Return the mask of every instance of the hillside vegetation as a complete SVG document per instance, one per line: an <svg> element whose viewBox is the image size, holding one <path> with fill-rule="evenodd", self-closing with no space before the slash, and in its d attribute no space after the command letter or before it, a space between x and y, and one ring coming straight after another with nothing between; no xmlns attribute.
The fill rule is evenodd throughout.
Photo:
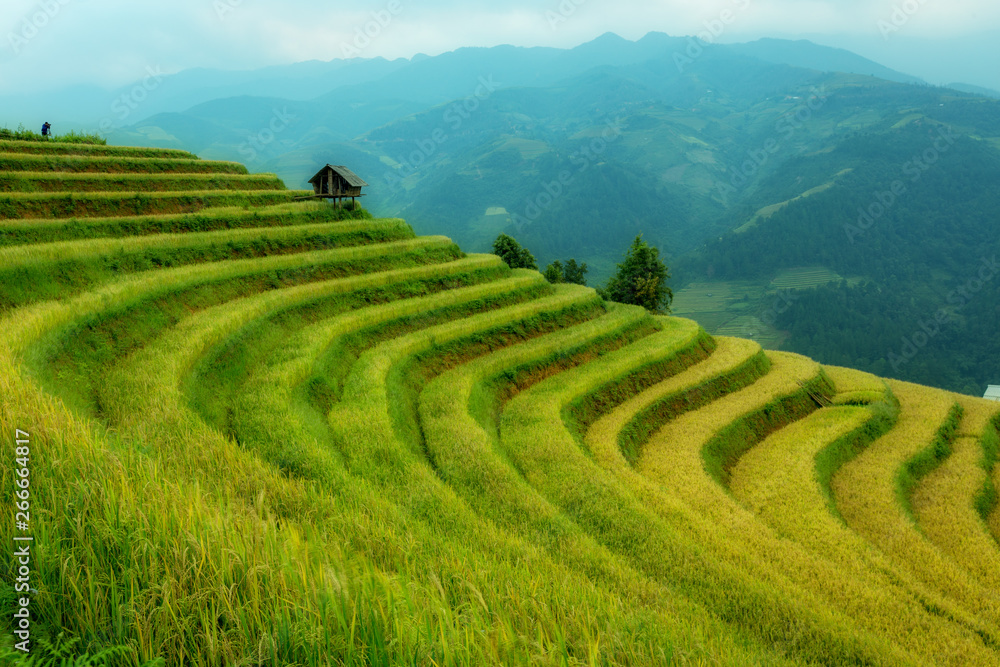
<svg viewBox="0 0 1000 667"><path fill-rule="evenodd" d="M818 363L793 353L765 351L751 340L710 335L695 322L603 301L591 288L550 284L536 271L509 268L494 255L466 255L449 238L416 236L406 222L300 201L277 179L175 151L44 143L31 152L0 141L0 427L16 465L0 467L0 497L12 516L19 489L31 504L27 530L4 521L0 540L31 535L31 660L98 655L108 665L914 665L996 665L1000 657L1000 513L997 509L999 404ZM9 559L0 581L2 608L19 605L17 561ZM4 660L14 662L12 614L4 613Z"/></svg>
<svg viewBox="0 0 1000 667"><path fill-rule="evenodd" d="M445 233L467 251L486 252L500 232L514 237L534 254L541 266L571 257L588 264L591 284L602 284L613 274L620 251L638 234L663 251L676 278L674 313L694 319L712 334L752 337L765 347L805 354L820 361L977 396L1000 379L997 261L1000 212L1000 101L968 91L931 86L850 53L804 41L764 40L750 44L706 44L695 58L688 38L652 33L634 42L609 34L572 49L498 47L455 51L412 61L333 61L322 82L291 76L278 82L274 70L230 76L226 88L193 81L221 73L189 72L174 82L196 97L154 96L107 138L113 143L136 143L191 150L210 157L248 161L254 170L274 171L291 184L302 184L332 153L377 185L365 202L378 215L405 218L418 233Z"/></svg>

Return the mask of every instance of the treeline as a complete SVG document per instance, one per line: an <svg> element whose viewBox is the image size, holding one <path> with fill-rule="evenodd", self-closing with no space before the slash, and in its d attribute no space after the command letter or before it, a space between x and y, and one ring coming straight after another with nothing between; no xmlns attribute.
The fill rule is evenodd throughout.
<svg viewBox="0 0 1000 667"><path fill-rule="evenodd" d="M853 367L878 375L939 387L953 391L981 396L987 385L1000 383L1000 338L996 333L1000 315L1000 267L983 265L985 280L979 281L978 274L964 285L938 298L913 298L904 285L894 281L883 287L870 282L851 287L846 282L795 293L788 309L777 317L776 326L790 333L785 349L809 356L823 363Z"/></svg>
<svg viewBox="0 0 1000 667"><path fill-rule="evenodd" d="M644 242L640 233L634 240L617 267L617 271L604 286L595 288L602 298L626 304L639 305L654 313L669 314L673 293L668 283L671 276L666 265L660 257L659 249ZM509 267L537 270L538 266L532 253L509 235L500 234L493 244L493 252L507 263ZM564 262L557 259L547 266L543 274L550 283L572 283L586 286L587 263L578 263L573 257Z"/></svg>

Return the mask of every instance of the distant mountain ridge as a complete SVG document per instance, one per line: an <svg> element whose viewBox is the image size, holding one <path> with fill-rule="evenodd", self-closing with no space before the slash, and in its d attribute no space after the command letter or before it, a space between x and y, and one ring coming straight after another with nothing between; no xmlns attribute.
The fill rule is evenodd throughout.
<svg viewBox="0 0 1000 667"><path fill-rule="evenodd" d="M610 32L573 49L511 47L465 48L432 57L420 54L410 59L359 58L312 61L247 70L191 69L168 75L153 67L154 85L136 104L127 100L137 85L144 86L143 80L110 91L94 86L78 86L34 96L0 97L0 108L16 109L18 114L48 113L65 125L97 127L101 121L110 120L114 126L130 125L160 113L180 112L213 100L245 96L275 97L295 101L315 100L336 91L346 92L352 87L381 82L376 91L397 87L402 97L427 104L439 103L466 94L452 84L460 73L476 69L475 65L494 65L497 54L507 59L508 66L495 73L511 86L546 85L596 67L631 65L686 51L691 38L675 37L653 31L634 43ZM918 82L917 78L899 73L847 51L803 41L764 39L756 42L719 47L774 63L800 66L818 70L868 74L891 81ZM123 118L112 106L124 97L129 113Z"/></svg>
<svg viewBox="0 0 1000 667"><path fill-rule="evenodd" d="M241 161L253 172L274 172L296 189L324 163L345 164L370 183L364 205L378 215L403 217L421 234L447 234L469 252L486 251L498 233L512 234L542 263L572 258L588 263L592 285L607 279L628 243L638 234L661 249L674 269L677 311L704 324L714 334L749 336L835 363L966 392L1000 374L999 355L975 341L1000 323L988 297L968 304L969 323L955 339L967 354L960 360L941 336L914 362L895 369L884 366L890 348L919 326L923 311L963 284L962 267L979 262L972 249L993 247L1000 205L987 191L1000 177L1000 102L975 93L933 86L843 50L801 41L765 40L742 45L695 44L691 38L651 33L634 43L611 33L573 49L500 47L467 49L413 60L311 63L269 69L253 89L253 73L243 73L224 88L219 72L190 72L167 78L109 136L112 143L186 149L210 159ZM916 173L921 179L873 225L872 242L851 244L841 229L892 191L894 180ZM865 327L872 317L832 319L824 300L805 298L829 281L845 280L844 292L829 297L857 305L857 313L896 313L877 334ZM252 92L142 117L158 104L200 96L211 80L226 91ZM929 152L944 130L957 138L947 155ZM783 290L792 290L796 306L773 315Z"/></svg>
<svg viewBox="0 0 1000 667"><path fill-rule="evenodd" d="M973 85L961 83L953 83L946 86L949 88L967 93L989 97L1000 98L1000 91Z"/></svg>
<svg viewBox="0 0 1000 667"><path fill-rule="evenodd" d="M839 72L866 75L901 83L924 84L923 79L896 71L844 49L822 46L807 40L787 40L767 38L748 43L730 45L729 48L738 53L755 57L768 62L783 64L829 72Z"/></svg>

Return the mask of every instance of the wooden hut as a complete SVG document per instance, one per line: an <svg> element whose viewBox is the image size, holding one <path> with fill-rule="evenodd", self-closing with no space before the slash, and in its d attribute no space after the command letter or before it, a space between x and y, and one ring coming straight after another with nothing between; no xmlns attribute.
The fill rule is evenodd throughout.
<svg viewBox="0 0 1000 667"><path fill-rule="evenodd" d="M345 166L337 166L328 164L310 179L309 183L313 185L314 193L313 198L333 199L336 204L340 199L351 198L353 207L355 198L364 196L361 192L361 187L368 186L366 182Z"/></svg>

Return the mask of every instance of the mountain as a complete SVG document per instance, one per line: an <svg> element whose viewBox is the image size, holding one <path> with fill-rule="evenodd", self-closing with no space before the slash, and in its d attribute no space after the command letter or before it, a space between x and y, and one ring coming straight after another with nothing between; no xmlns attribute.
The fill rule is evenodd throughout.
<svg viewBox="0 0 1000 667"><path fill-rule="evenodd" d="M960 91L977 95L989 97L1000 98L1000 91L969 84L957 83L953 83L946 86L949 88Z"/></svg>
<svg viewBox="0 0 1000 667"><path fill-rule="evenodd" d="M345 63L342 84L306 100L260 94L211 100L180 111L158 114L110 134L111 142L192 149L208 157L243 161L255 172L275 171L291 187L300 187L325 162L348 164L370 183L365 206L380 215L405 217L419 233L449 235L469 251L485 251L499 232L512 234L544 263L572 257L589 264L591 284L604 281L637 233L662 249L674 268L675 310L704 324L710 331L758 337L765 345L803 351L821 360L973 394L1000 376L989 345L976 343L997 320L985 301L969 307L964 335L937 338L911 363L893 365L888 361L936 300L961 286L973 247L988 248L1000 205L981 190L998 178L992 158L1000 147L999 103L981 95L931 86L847 52L800 41L764 40L742 45L693 45L690 39L652 33L635 42L610 34L573 49L499 47L470 49L407 61ZM952 166L925 173L919 191L893 207L900 224L879 226L866 250L838 242L844 226L934 146L937 131L955 132L956 142L942 162ZM870 337L863 322L805 298L844 280L844 303L864 303L857 312L891 311L894 325ZM797 307L774 314L776 300L787 289L796 289ZM303 69L302 82L324 66L314 63ZM193 91L198 76L181 77ZM959 364L949 341L965 355ZM949 288L930 293L928 283Z"/></svg>
<svg viewBox="0 0 1000 667"><path fill-rule="evenodd" d="M410 63L407 59L386 60L382 58L363 59L358 58L350 60L313 61L242 71L195 68L172 74L150 66L143 78L132 84L109 90L93 86L78 86L64 90L29 96L0 96L0 109L15 110L20 115L48 115L59 125L69 128L107 131L112 128L135 123L161 113L181 112L198 105L220 99L250 96L273 97L296 101L310 100L337 88L378 80ZM0 116L0 122L15 123L15 117ZM102 121L107 123L106 127L100 127Z"/></svg>
<svg viewBox="0 0 1000 667"><path fill-rule="evenodd" d="M847 50L823 46L807 40L786 40L766 38L748 43L730 45L730 49L737 53L754 57L767 62L797 66L827 72L840 72L866 75L889 81L918 84L924 83L920 78L898 72Z"/></svg>

